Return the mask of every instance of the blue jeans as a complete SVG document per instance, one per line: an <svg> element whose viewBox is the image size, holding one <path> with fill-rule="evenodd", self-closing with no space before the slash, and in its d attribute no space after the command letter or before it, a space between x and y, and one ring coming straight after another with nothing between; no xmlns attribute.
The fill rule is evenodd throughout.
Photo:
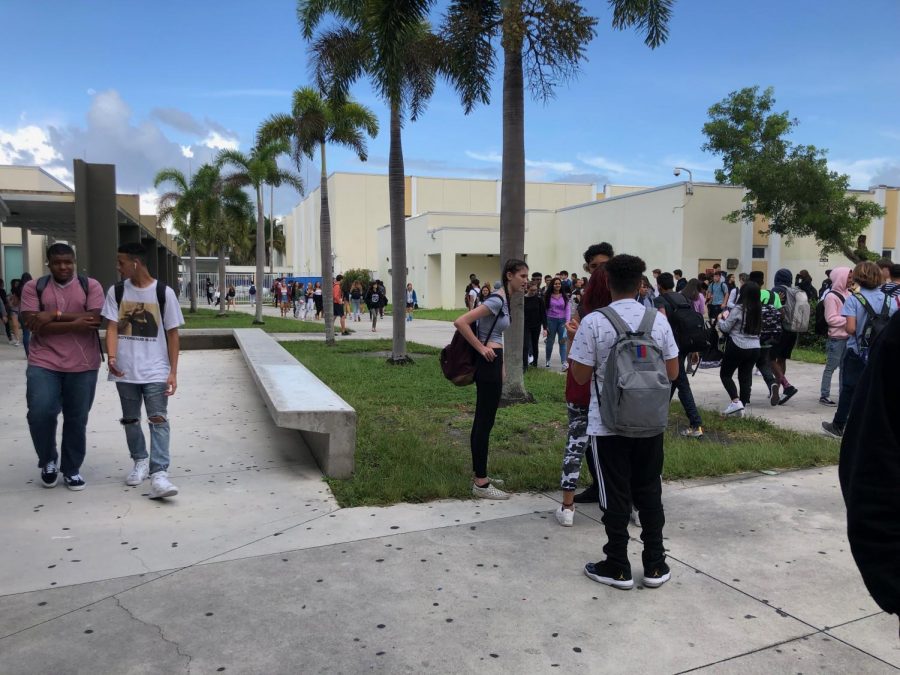
<svg viewBox="0 0 900 675"><path fill-rule="evenodd" d="M86 427L95 392L98 370L92 370L72 373L56 371L30 365L26 368L26 383L27 419L34 447L39 459L39 467L43 469L48 462L56 462L59 458L56 443L56 433L59 413L63 413L63 426L60 469L65 476L78 475L86 453Z"/></svg>
<svg viewBox="0 0 900 675"><path fill-rule="evenodd" d="M848 339L838 339L828 338L826 344L826 364L823 373L820 388L820 397L827 398L830 396L831 383L833 374L835 370L839 369L846 349ZM839 374L839 393L843 377L843 369Z"/></svg>
<svg viewBox="0 0 900 675"><path fill-rule="evenodd" d="M677 391L681 403L688 418L691 427L697 428L702 426L702 420L694 400L691 387L686 373L685 364L685 359L690 355L682 352L678 355L679 361L679 371L677 379L672 382L670 397Z"/></svg>
<svg viewBox="0 0 900 675"><path fill-rule="evenodd" d="M165 382L139 384L119 382L117 386L123 414L121 422L125 430L130 455L133 460L147 459L148 455L145 439L141 425L142 402L145 405L150 429L150 474L167 470L170 462L169 450L170 438L170 428L167 415L167 402L168 398L165 394L167 387Z"/></svg>
<svg viewBox="0 0 900 675"><path fill-rule="evenodd" d="M547 328L548 332L545 353L546 359L549 363L552 354L554 341L558 339L561 363L566 364L566 343L567 337L565 327L566 322L564 318L551 318L547 317Z"/></svg>

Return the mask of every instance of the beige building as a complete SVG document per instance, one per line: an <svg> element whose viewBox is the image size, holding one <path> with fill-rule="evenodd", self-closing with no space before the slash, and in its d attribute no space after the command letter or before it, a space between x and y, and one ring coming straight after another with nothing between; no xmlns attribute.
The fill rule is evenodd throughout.
<svg viewBox="0 0 900 675"><path fill-rule="evenodd" d="M386 175L337 172L328 177L329 210L331 219L334 272L339 273L348 269L361 268L381 273L386 282L387 261L379 251L379 229L389 224L388 182ZM452 213L467 214L477 219L479 214L499 215L501 182L497 180L487 180L406 176L405 214L409 219L428 213ZM285 219L287 261L296 276L321 276L319 234L320 188L316 188ZM596 188L593 184L548 183L526 183L526 208L555 209L593 201L596 197Z"/></svg>
<svg viewBox="0 0 900 675"><path fill-rule="evenodd" d="M532 270L552 274L562 269L581 272L582 252L592 243L609 240L617 252L627 252L642 256L650 269L657 267L670 271L680 267L689 278L719 262L729 272L765 271L768 283L777 268L788 267L794 274L806 268L818 284L827 268L851 263L841 255L822 257L812 237L786 242L780 236L760 234L766 223L729 223L722 216L741 207L743 188L709 183L679 182L659 187L607 186L601 198L576 205L535 206L532 200L526 215L525 252ZM499 280L499 208L467 211L425 207L406 221L408 280L414 284L422 307L460 307L469 274L474 272L482 282ZM880 203L887 211L885 217L872 222L867 231L867 248L893 258L900 233L900 188L880 186L866 191L854 191L858 197ZM378 230L378 274L390 284L390 227L383 224Z"/></svg>

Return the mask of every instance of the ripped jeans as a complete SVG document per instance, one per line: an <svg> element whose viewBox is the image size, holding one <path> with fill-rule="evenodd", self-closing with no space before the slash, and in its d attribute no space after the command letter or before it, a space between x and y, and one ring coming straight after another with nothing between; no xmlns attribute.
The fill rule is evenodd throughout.
<svg viewBox="0 0 900 675"><path fill-rule="evenodd" d="M145 439L141 425L142 402L145 405L150 429L150 474L167 470L170 462L169 450L170 438L170 427L167 414L167 402L168 398L165 394L167 387L166 382L158 382L141 384L116 382L122 409L122 417L121 422L125 430L130 455L133 460L146 459L148 455Z"/></svg>

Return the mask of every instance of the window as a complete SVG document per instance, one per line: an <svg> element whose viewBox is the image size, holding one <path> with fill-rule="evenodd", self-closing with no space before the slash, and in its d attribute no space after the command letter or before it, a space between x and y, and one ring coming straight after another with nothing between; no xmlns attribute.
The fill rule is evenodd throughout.
<svg viewBox="0 0 900 675"><path fill-rule="evenodd" d="M893 249L883 249L880 257L888 259L894 261L893 254L894 253Z"/></svg>
<svg viewBox="0 0 900 675"><path fill-rule="evenodd" d="M754 246L752 249L752 259L765 259L766 255L766 246Z"/></svg>

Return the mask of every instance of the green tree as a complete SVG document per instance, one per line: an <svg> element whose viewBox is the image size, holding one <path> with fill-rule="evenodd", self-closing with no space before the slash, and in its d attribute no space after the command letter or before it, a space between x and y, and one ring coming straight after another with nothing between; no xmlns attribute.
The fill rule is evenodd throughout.
<svg viewBox="0 0 900 675"><path fill-rule="evenodd" d="M304 38L311 39L327 15L337 20L337 26L320 32L313 42L312 49L319 88L333 98L344 98L352 83L366 76L390 109L390 144L388 172L391 243L391 271L392 301L395 307L405 306L406 264L405 219L405 183L402 144L402 126L404 119L416 120L423 111L433 92L437 75L443 71L445 55L442 41L430 31L427 16L433 0L298 0L297 13ZM401 364L411 362L406 352L406 322L397 316L393 322L391 363Z"/></svg>
<svg viewBox="0 0 900 675"><path fill-rule="evenodd" d="M511 258L524 259L525 182L524 100L526 76L533 97L545 102L552 98L556 86L571 79L584 59L586 47L595 35L596 19L587 15L581 3L574 0L452 0L444 19L442 34L449 47L450 59L447 69L460 93L467 114L479 103L488 103L498 58L495 46L499 41L503 59L503 146L500 225L500 265ZM644 34L644 42L653 49L666 41L672 0L609 0L613 13L613 27L618 30L634 27ZM510 297L511 323L506 335L504 357L508 363L520 363L522 358L524 323L522 294ZM503 398L511 402L532 400L525 388L521 368L507 369Z"/></svg>
<svg viewBox="0 0 900 675"><path fill-rule="evenodd" d="M278 139L290 143L292 157L299 167L303 157L313 158L315 151L319 152L321 168L320 175L320 259L325 299L323 304L326 332L326 344L334 345L334 328L333 305L328 299L333 285L332 239L327 179L326 146L330 144L348 147L364 162L367 158L366 136L374 137L378 131L378 125L374 113L369 109L340 95L325 98L312 87L304 87L294 90L291 113L274 115L264 122L259 131L260 139Z"/></svg>
<svg viewBox="0 0 900 675"><path fill-rule="evenodd" d="M849 176L828 169L826 151L811 145L795 145L785 138L799 123L786 112L772 112L775 104L774 91L771 87L760 93L758 86L733 92L709 108L709 120L702 128L707 140L702 147L706 151L722 157L724 167L715 171L716 182L744 186L743 207L724 216L731 222L753 222L758 215L767 219L769 231L786 237L788 244L795 237L814 237L824 256L839 251L855 263L871 255L869 251L857 247L858 239L872 219L883 216L885 211L881 206L849 194Z"/></svg>
<svg viewBox="0 0 900 675"><path fill-rule="evenodd" d="M272 140L265 143L258 143L251 151L249 155L235 150L223 150L217 155L216 164L220 167L227 166L232 168L232 173L225 177L226 182L241 187L252 187L256 195L256 217L257 223L255 235L256 269L256 283L259 289L256 298L254 323L263 324L263 296L265 252L265 236L266 232L263 202L263 185L290 185L302 195L304 191L303 181L299 175L280 168L277 164L278 157L288 152L290 146L283 140Z"/></svg>
<svg viewBox="0 0 900 675"><path fill-rule="evenodd" d="M158 187L167 182L171 188L160 196L157 207L157 219L160 224L171 222L179 239L186 244L190 257L188 286L190 302L190 313L197 312L197 271L196 262L198 247L201 243L199 208L201 194L196 174L189 179L179 170L174 168L167 168L159 171L154 178L154 186Z"/></svg>

